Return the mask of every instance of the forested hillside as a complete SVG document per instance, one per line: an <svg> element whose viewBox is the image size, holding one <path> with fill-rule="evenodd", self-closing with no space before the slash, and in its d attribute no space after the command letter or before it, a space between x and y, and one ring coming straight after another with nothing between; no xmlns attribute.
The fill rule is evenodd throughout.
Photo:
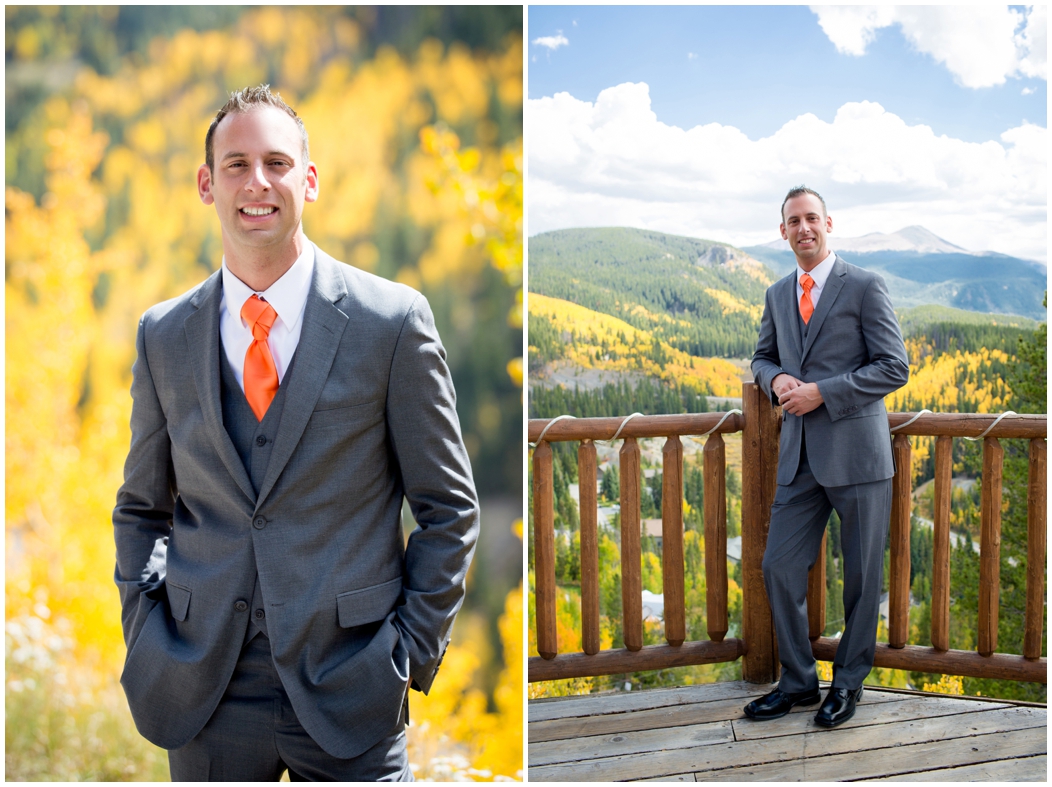
<svg viewBox="0 0 1052 787"><path fill-rule="evenodd" d="M634 229L566 229L529 238L530 292L565 300L620 319L638 329L647 330L670 346L694 356L745 357L753 352L765 289L773 280L771 272L763 265L730 245Z"/></svg>
<svg viewBox="0 0 1052 787"><path fill-rule="evenodd" d="M701 358L690 355L657 338L656 332L636 328L626 322L563 300L531 293L529 304L530 329L529 366L531 375L540 374L545 365L562 359L581 369L599 368L615 372L630 372L690 390L698 394L724 397L740 395L740 381L736 367L722 358Z"/></svg>

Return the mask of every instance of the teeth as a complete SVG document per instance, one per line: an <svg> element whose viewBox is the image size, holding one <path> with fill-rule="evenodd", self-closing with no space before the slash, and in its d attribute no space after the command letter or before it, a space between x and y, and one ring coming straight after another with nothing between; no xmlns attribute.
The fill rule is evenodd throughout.
<svg viewBox="0 0 1052 787"><path fill-rule="evenodd" d="M270 207L259 208L247 207L241 209L243 213L253 216L259 216L268 215L275 212L276 208Z"/></svg>

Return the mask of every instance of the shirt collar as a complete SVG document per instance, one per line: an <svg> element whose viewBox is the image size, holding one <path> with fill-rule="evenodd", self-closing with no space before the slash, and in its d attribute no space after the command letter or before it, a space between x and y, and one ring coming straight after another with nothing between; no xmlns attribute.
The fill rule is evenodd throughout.
<svg viewBox="0 0 1052 787"><path fill-rule="evenodd" d="M266 291L258 292L252 289L229 270L225 263L225 256L222 265L223 297L227 310L233 314L239 315L245 302L255 293L271 304L288 330L293 330L302 318L313 275L315 257L313 244L308 241L302 253L286 273L269 287Z"/></svg>
<svg viewBox="0 0 1052 787"><path fill-rule="evenodd" d="M797 284L805 273L808 273L814 281L817 288L821 290L829 276L834 262L836 258L835 252L830 251L825 259L809 272L805 272L798 266L796 270L797 274Z"/></svg>

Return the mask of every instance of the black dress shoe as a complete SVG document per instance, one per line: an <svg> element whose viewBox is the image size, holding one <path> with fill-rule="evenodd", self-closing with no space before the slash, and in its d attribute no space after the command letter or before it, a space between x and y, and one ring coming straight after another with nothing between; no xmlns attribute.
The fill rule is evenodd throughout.
<svg viewBox="0 0 1052 787"><path fill-rule="evenodd" d="M816 724L829 728L836 727L851 718L855 714L856 706L863 693L863 687L860 686L856 691L842 688L831 688L815 719Z"/></svg>
<svg viewBox="0 0 1052 787"><path fill-rule="evenodd" d="M820 690L816 686L813 690L797 693L787 693L777 689L760 698L749 703L744 709L746 716L755 720L767 720L779 718L787 714L796 705L813 705L821 700Z"/></svg>

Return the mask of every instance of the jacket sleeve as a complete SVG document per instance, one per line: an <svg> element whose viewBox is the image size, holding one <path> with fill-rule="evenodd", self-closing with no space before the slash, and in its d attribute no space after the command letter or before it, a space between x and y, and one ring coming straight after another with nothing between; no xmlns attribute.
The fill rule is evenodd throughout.
<svg viewBox="0 0 1052 787"><path fill-rule="evenodd" d="M862 297L860 312L860 322L869 362L854 371L817 382L831 420L836 421L878 400L905 385L909 377L909 364L900 328L883 279L873 275Z"/></svg>
<svg viewBox="0 0 1052 787"><path fill-rule="evenodd" d="M778 405L777 398L772 394L771 385L774 378L779 374L784 373L781 364L776 331L771 304L771 295L773 286L766 289L765 302L756 350L754 354L751 366L755 381L770 399L774 405Z"/></svg>
<svg viewBox="0 0 1052 787"><path fill-rule="evenodd" d="M155 389L146 350L146 315L139 322L136 342L137 358L133 367L131 433L131 444L124 470L124 484L119 488L113 519L116 554L115 581L120 593L124 639L129 649L141 630L147 616L164 592L166 547L171 526L175 495L171 457L171 449L166 420Z"/></svg>
<svg viewBox="0 0 1052 787"><path fill-rule="evenodd" d="M449 640L453 620L463 601L465 581L479 531L479 510L470 464L462 439L452 381L427 299L419 295L407 313L394 353L387 402L388 427L405 494L417 526L408 539L405 557L404 604L397 609L396 620L409 654L410 673L414 688L428 692Z"/></svg>

